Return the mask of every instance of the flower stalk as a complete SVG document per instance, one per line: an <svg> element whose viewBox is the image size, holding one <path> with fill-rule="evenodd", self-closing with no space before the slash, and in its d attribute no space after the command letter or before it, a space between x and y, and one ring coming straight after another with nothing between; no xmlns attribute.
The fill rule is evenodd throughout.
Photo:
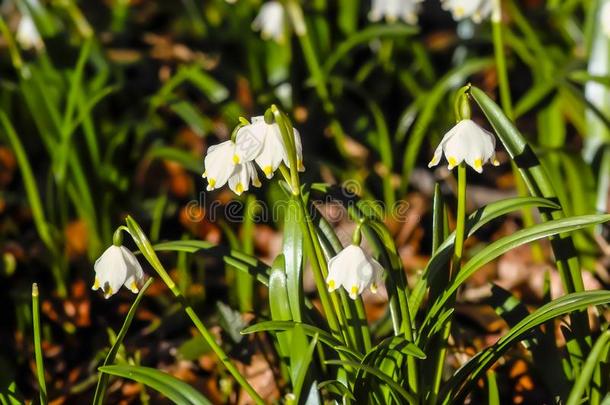
<svg viewBox="0 0 610 405"><path fill-rule="evenodd" d="M491 16L492 34L498 81L500 99L500 103L505 113L510 120L514 120L514 112L513 108L505 56L504 51L504 44L502 32L502 12L500 0L492 0L492 12ZM527 189L519 173L515 163L511 161L512 172L514 177L518 194L521 198L527 196ZM544 262L544 255L541 247L538 242L531 243L531 250L533 258L538 262ZM535 223L533 215L531 211L527 209L522 209L521 212L525 227L532 227Z"/></svg>
<svg viewBox="0 0 610 405"><path fill-rule="evenodd" d="M188 303L183 294L171 278L159 260L157 255L145 234L135 220L129 216L126 219L128 231L138 248L142 254L182 305L185 312L207 343L240 386L247 392L257 405L264 405L265 401L262 398L233 364L227 355L203 323L192 307Z"/></svg>

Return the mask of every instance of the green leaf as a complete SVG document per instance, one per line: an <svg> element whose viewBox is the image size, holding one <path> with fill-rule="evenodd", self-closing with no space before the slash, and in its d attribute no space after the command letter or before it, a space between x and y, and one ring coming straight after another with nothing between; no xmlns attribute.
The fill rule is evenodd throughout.
<svg viewBox="0 0 610 405"><path fill-rule="evenodd" d="M589 395L589 403L594 404L599 403L600 395L600 390L603 395L603 383L608 384L607 374L604 381L596 381L591 385L591 379L598 368L602 367L602 363L608 363L608 354L610 346L610 330L605 330L597 340L585 362L581 372L577 377L569 396L566 405L577 405L583 402L583 395L588 388L591 392ZM590 398L593 394L597 399ZM599 372L604 372L600 370Z"/></svg>
<svg viewBox="0 0 610 405"><path fill-rule="evenodd" d="M500 107L481 90L473 86L469 92L487 117L518 169L531 194L536 197L544 197L558 202L557 195L548 176L531 147L513 124L506 116ZM574 254L574 244L570 236L561 240L557 238L551 238L551 243L556 259L558 269L562 276L565 290L569 292L580 291L584 290L578 259ZM565 215L561 210L550 212L543 210L541 214L543 220L547 221L553 218L561 218ZM580 321L585 323L584 318Z"/></svg>
<svg viewBox="0 0 610 405"><path fill-rule="evenodd" d="M489 204L479 209L469 216L465 225L465 232L469 238L473 235L482 227L498 217L517 210L533 206L548 209L558 209L559 205L552 201L547 199L535 197L517 197L498 201ZM440 278L445 276L445 267L452 255L455 238L455 234L453 231L438 247L433 254L420 280L416 289L417 293L413 293L410 298L410 308L415 315L420 307L427 289L426 286L438 286L437 291L441 292L445 285Z"/></svg>
<svg viewBox="0 0 610 405"><path fill-rule="evenodd" d="M317 327L304 323L298 323L291 321L264 321L248 327L241 331L242 334L247 334L265 331L280 331L291 330L298 326L301 327L307 336L318 336L319 341L325 344L336 351L350 355L355 360L360 360L362 356L343 345L340 341L336 339L329 333Z"/></svg>
<svg viewBox="0 0 610 405"><path fill-rule="evenodd" d="M129 365L114 365L112 366L104 366L99 368L99 371L112 375L133 380L143 384L159 392L175 403L181 405L211 405L212 403L191 386L171 375L156 369L146 367Z"/></svg>
<svg viewBox="0 0 610 405"><path fill-rule="evenodd" d="M287 283L286 274L283 268L284 265L283 256L279 255L274 262L269 279L269 303L272 319L275 321L291 321L292 317L287 290ZM279 348L279 352L281 359L285 359L289 358L291 351L291 332L278 332L277 337Z"/></svg>
<svg viewBox="0 0 610 405"><path fill-rule="evenodd" d="M297 322L302 322L302 309L304 304L302 267L303 261L303 237L300 222L304 220L300 207L293 197L288 200L287 211L284 220L283 252L285 263L286 285L288 302L292 313L292 318Z"/></svg>
<svg viewBox="0 0 610 405"><path fill-rule="evenodd" d="M514 248L530 242L551 236L569 232L597 224L609 221L610 215L587 215L555 220L536 225L527 229L523 229L496 241L488 245L471 258L462 268L452 283L439 299L438 298L428 313L424 322L426 324L432 321L450 298L464 282L482 266L506 252Z"/></svg>
<svg viewBox="0 0 610 405"><path fill-rule="evenodd" d="M441 392L442 403L462 403L464 397L468 392L469 387L479 380L486 371L515 343L527 337L534 329L552 319L577 311L585 309L590 306L602 305L610 303L610 291L585 291L587 292L572 293L557 299L539 308L516 325L495 344L480 352L460 368L448 382Z"/></svg>
<svg viewBox="0 0 610 405"><path fill-rule="evenodd" d="M381 24L379 25L372 25L351 35L343 42L336 46L335 50L326 61L322 69L324 76L328 77L335 66L339 62L354 48L369 41L387 37L393 37L408 36L416 34L419 30L415 27L401 24Z"/></svg>
<svg viewBox="0 0 610 405"><path fill-rule="evenodd" d="M394 381L391 377L377 369L377 368L351 361L343 360L326 360L325 363L331 365L339 365L352 367L356 369L360 369L364 372L373 375L386 384L397 394L411 404L417 404L418 402L415 397L404 389L401 385ZM364 400L364 398L356 398L360 400Z"/></svg>
<svg viewBox="0 0 610 405"><path fill-rule="evenodd" d="M150 160L161 159L172 161L180 164L185 169L199 175L204 171L203 159L194 156L190 152L172 147L164 146L152 146L146 154L146 158Z"/></svg>
<svg viewBox="0 0 610 405"><path fill-rule="evenodd" d="M293 387L293 391L298 402L305 383L307 375L310 370L310 364L311 364L315 347L318 341L318 334L314 334L310 343L308 343L306 334L301 324L296 324L292 331L292 335L290 355L290 371Z"/></svg>
<svg viewBox="0 0 610 405"><path fill-rule="evenodd" d="M178 240L159 243L153 246L154 250L159 252L166 251L172 251L192 253L196 253L200 251L205 251L209 254L214 256L223 257L224 262L229 265L238 270L255 276L258 281L265 285L268 285L269 279L269 267L262 262L258 258L236 250L227 250L226 248L218 246L209 242L196 240Z"/></svg>

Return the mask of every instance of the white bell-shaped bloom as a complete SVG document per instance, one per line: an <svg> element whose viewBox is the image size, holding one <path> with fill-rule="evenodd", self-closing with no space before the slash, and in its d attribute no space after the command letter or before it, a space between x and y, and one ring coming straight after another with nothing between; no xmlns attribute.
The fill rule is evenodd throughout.
<svg viewBox="0 0 610 405"><path fill-rule="evenodd" d="M17 29L16 38L17 41L22 48L26 50L35 49L40 50L45 46L33 20L30 15L24 14L22 16Z"/></svg>
<svg viewBox="0 0 610 405"><path fill-rule="evenodd" d="M451 12L453 19L457 21L468 18L472 19L473 22L480 23L491 14L493 7L493 0L441 0L443 9Z"/></svg>
<svg viewBox="0 0 610 405"><path fill-rule="evenodd" d="M229 188L238 195L241 195L243 192L248 190L250 183L256 187L260 187L261 185L260 181L257 174L255 166L252 162L244 162L244 163L236 165L234 172L231 176L228 181Z"/></svg>
<svg viewBox="0 0 610 405"><path fill-rule="evenodd" d="M275 172L283 161L289 167L289 162L287 150L284 144L280 129L277 123L267 124L262 116L252 117L252 123L241 127L238 131L236 137L236 142L237 146L235 150L239 160L244 162L254 160L264 173L267 178L272 178ZM302 144L300 135L296 129L293 129L298 170L304 171L302 152Z"/></svg>
<svg viewBox="0 0 610 405"><path fill-rule="evenodd" d="M258 14L252 24L252 28L257 31L260 31L263 39L267 40L272 39L279 43L283 43L285 39L286 23L286 18L284 9L281 3L275 0L271 0L262 5Z"/></svg>
<svg viewBox="0 0 610 405"><path fill-rule="evenodd" d="M92 290L102 289L105 299L117 293L122 285L134 293L138 293L145 277L141 266L132 252L123 246L112 245L97 259L94 265L95 279Z"/></svg>
<svg viewBox="0 0 610 405"><path fill-rule="evenodd" d="M371 9L368 16L371 21L376 22L385 17L386 21L390 22L394 22L400 19L409 24L416 24L418 19L419 5L423 0L373 0Z"/></svg>
<svg viewBox="0 0 610 405"><path fill-rule="evenodd" d="M468 118L459 122L450 130L445 135L436 149L428 167L436 166L440 162L443 152L448 162L448 169L450 170L464 161L475 170L480 173L482 172L482 166L489 161L495 166L499 164L495 157L495 139L493 135L479 126L473 121Z"/></svg>
<svg viewBox="0 0 610 405"><path fill-rule="evenodd" d="M234 142L229 140L216 145L214 145L208 148L207 154L204 160L205 170L202 177L207 178L208 183L207 190L210 191L221 187L225 185L234 172L236 164L241 162L239 155L236 154L236 146Z"/></svg>
<svg viewBox="0 0 610 405"><path fill-rule="evenodd" d="M601 8L599 17L600 19L599 23L604 33L609 40L610 38L610 1L606 1Z"/></svg>
<svg viewBox="0 0 610 405"><path fill-rule="evenodd" d="M326 281L329 293L335 290L342 286L348 293L351 299L356 299L366 288L370 288L371 292L376 293L378 284L383 273L383 267L374 259L365 253L361 247L353 244L345 248L334 257L329 260L328 265L328 275Z"/></svg>

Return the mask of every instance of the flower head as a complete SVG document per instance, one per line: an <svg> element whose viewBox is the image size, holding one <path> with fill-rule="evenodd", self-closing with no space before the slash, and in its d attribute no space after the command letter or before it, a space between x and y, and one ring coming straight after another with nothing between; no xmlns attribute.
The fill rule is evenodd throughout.
<svg viewBox="0 0 610 405"><path fill-rule="evenodd" d="M345 248L334 257L329 260L328 265L329 271L326 281L329 293L342 286L348 293L351 299L356 299L366 288L370 288L371 292L376 293L378 284L380 282L383 271L383 267L374 259L364 252L364 250L359 246L353 244Z"/></svg>
<svg viewBox="0 0 610 405"><path fill-rule="evenodd" d="M45 46L33 20L30 15L24 14L22 16L17 29L16 38L17 41L23 49L28 50L33 49L40 50Z"/></svg>
<svg viewBox="0 0 610 405"><path fill-rule="evenodd" d="M104 293L104 297L108 298L117 292L122 285L134 293L138 293L144 279L144 273L134 254L129 250L123 246L112 245L97 259L94 265L95 280L91 290L97 290L101 288Z"/></svg>
<svg viewBox="0 0 610 405"><path fill-rule="evenodd" d="M286 18L283 6L279 1L272 0L263 4L257 16L252 24L252 28L257 31L261 31L262 38L266 40L272 39L281 44L285 40Z"/></svg>
<svg viewBox="0 0 610 405"><path fill-rule="evenodd" d="M250 183L256 187L260 187L261 185L260 181L257 174L256 169L253 163L249 162L244 162L243 164L239 164L235 166L234 172L231 176L228 181L229 188L233 191L238 195L241 195L243 192L248 190Z"/></svg>
<svg viewBox="0 0 610 405"><path fill-rule="evenodd" d="M477 24L481 22L491 14L493 7L493 0L441 0L443 9L451 12L454 20L459 21L463 19L469 18Z"/></svg>
<svg viewBox="0 0 610 405"><path fill-rule="evenodd" d="M599 16L600 20L599 22L602 29L607 38L610 39L610 2L606 1L601 8Z"/></svg>
<svg viewBox="0 0 610 405"><path fill-rule="evenodd" d="M252 117L252 123L244 126L239 129L236 136L236 142L237 144L236 153L242 161L249 161L254 160L268 179L272 178L275 172L283 161L289 167L289 161L287 149L282 137L280 129L277 123L268 124L265 120L263 116ZM295 129L293 130L298 170L304 171L302 152L302 145L299 132Z"/></svg>
<svg viewBox="0 0 610 405"><path fill-rule="evenodd" d="M207 178L208 182L207 190L210 191L221 187L225 185L234 172L236 164L240 163L240 159L236 152L236 144L231 140L229 140L210 147L204 160L205 171L202 177Z"/></svg>
<svg viewBox="0 0 610 405"><path fill-rule="evenodd" d="M450 170L464 161L475 170L480 173L482 172L482 166L489 161L495 166L499 164L495 157L495 139L493 135L479 126L473 121L468 118L459 122L450 130L445 135L436 149L428 167L436 166L440 162L443 152L448 162L448 169Z"/></svg>
<svg viewBox="0 0 610 405"><path fill-rule="evenodd" d="M371 10L368 15L370 20L376 22L385 17L386 21L391 22L396 22L400 17L405 23L412 24L416 24L418 19L417 14L420 8L419 4L424 0L373 0Z"/></svg>

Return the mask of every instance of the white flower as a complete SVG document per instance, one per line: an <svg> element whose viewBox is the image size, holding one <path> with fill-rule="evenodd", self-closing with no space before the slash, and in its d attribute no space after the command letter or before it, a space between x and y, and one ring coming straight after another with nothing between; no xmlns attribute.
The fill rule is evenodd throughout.
<svg viewBox="0 0 610 405"><path fill-rule="evenodd" d="M97 290L101 288L104 293L104 297L108 298L116 293L120 288L123 285L134 293L138 293L144 279L144 273L141 266L132 252L123 246L112 245L97 259L94 265L95 280L91 290Z"/></svg>
<svg viewBox="0 0 610 405"><path fill-rule="evenodd" d="M610 39L610 1L606 1L601 8L599 17L600 19L600 24L605 35Z"/></svg>
<svg viewBox="0 0 610 405"><path fill-rule="evenodd" d="M499 164L495 157L495 139L493 135L479 126L473 121L468 118L459 122L450 130L445 135L436 149L433 158L428 165L428 167L436 166L440 161L443 152L448 162L448 169L450 170L464 161L475 170L480 173L482 172L482 166L489 161L495 166Z"/></svg>
<svg viewBox="0 0 610 405"><path fill-rule="evenodd" d="M493 7L493 0L442 0L442 8L451 12L454 20L458 21L467 18L471 18L474 23L479 23L491 14Z"/></svg>
<svg viewBox="0 0 610 405"><path fill-rule="evenodd" d="M27 50L34 49L40 50L45 46L33 20L30 15L24 14L22 16L17 29L16 38L17 41L23 49Z"/></svg>
<svg viewBox="0 0 610 405"><path fill-rule="evenodd" d="M424 0L372 0L372 6L368 16L370 20L375 22L380 21L384 16L387 22L395 22L400 18L405 22L409 24L416 24L418 19L417 14L420 8L419 4Z"/></svg>
<svg viewBox="0 0 610 405"><path fill-rule="evenodd" d="M344 249L335 256L329 260L328 265L329 271L326 281L329 293L342 286L348 293L351 299L356 299L366 288L370 288L371 292L376 293L378 284L381 279L383 268L376 260L367 255L361 247L352 244Z"/></svg>
<svg viewBox="0 0 610 405"><path fill-rule="evenodd" d="M236 140L237 145L235 153L240 161L249 161L254 160L264 173L267 178L272 178L275 172L283 161L289 167L289 162L287 150L284 144L280 129L277 123L267 124L262 116L252 117L252 123L242 127L237 131ZM302 145L299 132L293 128L298 170L304 171L302 152Z"/></svg>
<svg viewBox="0 0 610 405"><path fill-rule="evenodd" d="M231 176L228 181L229 188L233 191L238 195L241 195L243 192L248 190L251 182L255 187L260 187L261 185L260 181L257 174L256 169L253 163L249 162L244 162L246 163L236 165L234 172Z"/></svg>
<svg viewBox="0 0 610 405"><path fill-rule="evenodd" d="M261 31L262 38L266 40L272 39L279 43L285 42L285 32L286 18L283 6L279 1L272 0L267 2L262 5L259 13L252 24L252 28L257 31Z"/></svg>
<svg viewBox="0 0 610 405"><path fill-rule="evenodd" d="M236 153L236 146L234 142L229 140L210 147L204 160L205 171L202 177L207 178L208 182L207 190L210 191L221 187L225 185L234 172L236 164L240 163L240 158Z"/></svg>

